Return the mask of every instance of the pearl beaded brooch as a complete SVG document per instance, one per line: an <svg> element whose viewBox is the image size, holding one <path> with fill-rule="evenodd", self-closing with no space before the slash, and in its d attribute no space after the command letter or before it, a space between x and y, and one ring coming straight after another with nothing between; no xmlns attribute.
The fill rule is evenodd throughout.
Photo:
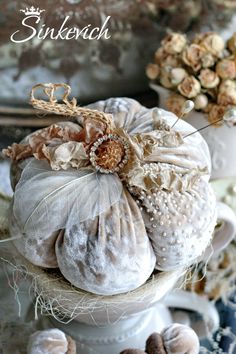
<svg viewBox="0 0 236 354"><path fill-rule="evenodd" d="M95 169L102 173L112 173L117 172L121 169L127 164L129 157L129 151L130 149L129 144L125 139L114 134L108 134L98 139L92 146L90 152L90 160L91 164L95 167ZM100 154L103 156L99 156L99 149L103 146L105 142L108 142L109 146L106 150L104 154ZM109 161L111 168L104 168L104 166L109 166Z"/></svg>

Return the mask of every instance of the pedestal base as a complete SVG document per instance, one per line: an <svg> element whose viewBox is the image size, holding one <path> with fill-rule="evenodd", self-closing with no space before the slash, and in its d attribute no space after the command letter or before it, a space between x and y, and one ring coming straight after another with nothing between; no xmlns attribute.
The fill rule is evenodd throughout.
<svg viewBox="0 0 236 354"><path fill-rule="evenodd" d="M157 304L156 306L146 311L122 320L115 323L111 323L107 326L102 327L86 325L75 320L67 324L60 323L52 318L42 318L40 321L40 329L47 329L50 327L55 327L60 329L77 341L77 352L80 354L117 354L127 348L134 348L145 349L145 342L148 336L155 331L157 332L161 332L163 328L171 324L172 320L169 310L162 304Z"/></svg>

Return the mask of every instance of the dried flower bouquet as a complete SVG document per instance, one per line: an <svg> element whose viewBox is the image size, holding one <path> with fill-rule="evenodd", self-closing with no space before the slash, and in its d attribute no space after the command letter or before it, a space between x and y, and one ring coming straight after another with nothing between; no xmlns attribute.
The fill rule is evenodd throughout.
<svg viewBox="0 0 236 354"><path fill-rule="evenodd" d="M212 32L197 34L190 42L184 34L176 33L170 33L161 41L161 47L156 50L153 63L148 64L146 71L148 78L154 82L171 91L166 103L166 107L175 114L180 115L183 104L187 99L192 99L195 104L195 109L206 113L210 124L220 120L228 109L236 107L236 33L233 34L226 43L224 41L219 34Z"/></svg>

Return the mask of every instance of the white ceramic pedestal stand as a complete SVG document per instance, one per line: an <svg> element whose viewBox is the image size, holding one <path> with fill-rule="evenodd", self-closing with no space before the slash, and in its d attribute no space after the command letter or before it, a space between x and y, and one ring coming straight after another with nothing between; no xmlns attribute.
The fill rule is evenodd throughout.
<svg viewBox="0 0 236 354"><path fill-rule="evenodd" d="M149 335L155 331L160 332L165 327L172 323L172 319L169 311L163 304L159 304L152 308L139 314L128 317L117 322L103 327L87 325L74 320L69 324L62 324L51 318L43 318L41 321L41 329L47 329L50 327L58 328L71 336L77 342L77 352L80 354L118 354L123 350L129 348L145 349L145 342Z"/></svg>
<svg viewBox="0 0 236 354"><path fill-rule="evenodd" d="M80 354L119 354L123 349L132 348L145 349L145 342L149 335L154 332L160 332L166 327L174 322L192 326L200 335L204 336L218 329L219 317L214 305L207 300L195 294L183 291L174 291L163 299L148 309L134 314L130 314L113 322L109 320L109 315L107 312L107 325L102 325L93 323L87 324L80 322L79 318L67 324L60 323L51 317L43 317L39 322L39 329L59 328L74 339L77 343L77 352ZM192 323L185 309L197 312L202 316L202 320L196 323ZM178 318L173 318L168 306L182 309L178 313ZM122 303L117 312L117 316L122 310ZM143 306L143 302L140 307L137 303L137 310ZM95 320L91 314L91 321Z"/></svg>

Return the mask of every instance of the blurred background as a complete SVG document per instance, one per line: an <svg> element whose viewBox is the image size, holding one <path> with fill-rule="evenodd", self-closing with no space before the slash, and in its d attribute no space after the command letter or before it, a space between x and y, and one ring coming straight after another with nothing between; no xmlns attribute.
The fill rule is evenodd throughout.
<svg viewBox="0 0 236 354"><path fill-rule="evenodd" d="M79 104L84 104L103 98L114 96L132 96L136 97L148 106L156 103L156 95L148 90L148 80L145 74L145 67L150 60L164 35L169 31L181 31L191 36L197 31L216 30L227 33L231 31L234 26L234 15L236 11L236 0L230 0L132 0L66 0L16 1L0 0L0 115L0 130L4 141L9 137L19 141L25 133L24 128L41 125L49 125L48 120L35 122L32 118L34 112L28 105L28 98L31 87L40 82L65 82L71 85L73 94L78 97ZM20 10L32 6L45 10L39 23L33 26L40 28L43 24L58 31L64 18L69 15L68 27L75 27L82 28L88 24L100 27L107 16L111 16L108 24L110 39L88 40L81 38L77 40L53 40L49 38L41 40L35 37L31 40L21 43L13 43L10 39L11 34L20 29L23 37L29 36L29 29L20 25L24 15ZM2 142L1 147L6 144Z"/></svg>
<svg viewBox="0 0 236 354"><path fill-rule="evenodd" d="M82 103L90 102L98 99L113 96L135 95L145 92L148 88L148 82L145 76L145 66L150 60L164 35L171 30L187 33L189 35L200 31L213 30L223 31L232 26L232 21L236 8L235 0L135 0L67 0L15 1L0 0L1 9L0 22L1 29L0 42L0 100L1 104L19 105L23 106L27 104L29 91L34 84L40 82L68 82L72 87L73 94L78 96ZM35 37L31 40L23 43L13 43L10 39L11 34L20 29L22 34L27 36L30 30L20 24L25 15L18 10L33 6L46 10L42 14L40 23L33 25L39 28L44 24L58 31L65 17L69 16L68 27L75 27L82 28L90 23L92 27L101 27L106 17L111 16L108 25L111 39L87 40L80 38L76 40L52 40L48 38L41 40Z"/></svg>

